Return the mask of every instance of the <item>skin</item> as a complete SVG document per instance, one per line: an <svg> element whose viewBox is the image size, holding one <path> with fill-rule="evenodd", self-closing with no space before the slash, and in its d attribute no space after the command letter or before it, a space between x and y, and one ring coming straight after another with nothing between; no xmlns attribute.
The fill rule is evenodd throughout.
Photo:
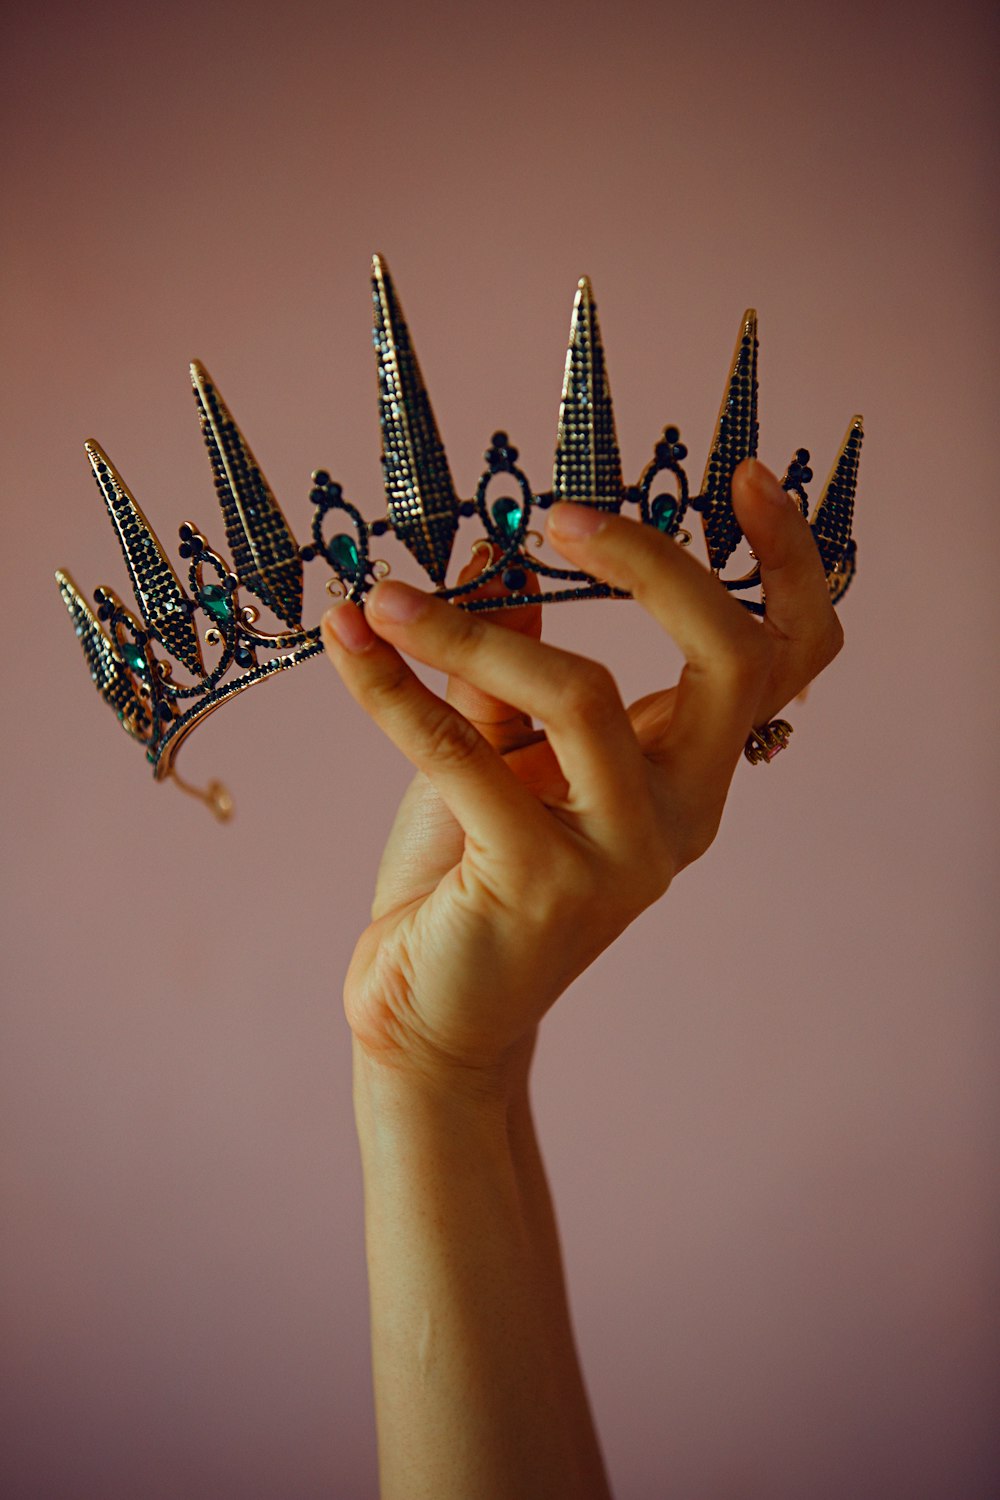
<svg viewBox="0 0 1000 1500"><path fill-rule="evenodd" d="M572 981L712 843L749 728L773 718L838 653L843 637L807 523L764 465L747 460L733 476L733 508L761 566L767 611L762 624L749 616L692 555L656 530L583 506L557 506L549 513L548 540L572 564L632 594L679 646L686 661L678 683L625 707L605 666L540 642L540 607L473 615L395 581L377 584L363 610L345 602L324 618L325 648L349 692L417 768L382 857L370 924L359 938L344 988L345 1011L353 1033L356 1116L362 1153L381 1500L607 1500L609 1490L575 1349L555 1218L531 1116L528 1082L539 1022ZM440 669L450 679L444 699L420 682L405 658Z"/></svg>

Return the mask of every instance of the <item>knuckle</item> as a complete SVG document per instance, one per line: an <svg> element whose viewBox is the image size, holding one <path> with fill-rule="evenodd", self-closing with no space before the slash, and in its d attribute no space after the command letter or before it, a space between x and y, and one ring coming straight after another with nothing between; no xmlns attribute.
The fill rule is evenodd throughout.
<svg viewBox="0 0 1000 1500"><path fill-rule="evenodd" d="M575 719L590 720L601 717L619 701L617 687L611 672L600 663L579 657L568 672L560 693L560 706L565 717Z"/></svg>
<svg viewBox="0 0 1000 1500"><path fill-rule="evenodd" d="M534 914L540 918L544 930L565 921L567 910L593 910L600 900L601 892L600 874L592 857L571 843L559 840L545 852L540 869L536 869L536 895L533 901Z"/></svg>
<svg viewBox="0 0 1000 1500"><path fill-rule="evenodd" d="M748 628L729 640L720 653L719 665L731 688L751 690L765 682L773 667L774 655L774 644L764 631L748 622Z"/></svg>
<svg viewBox="0 0 1000 1500"><path fill-rule="evenodd" d="M444 710L434 714L423 726L423 752L427 761L439 767L446 766L454 767L464 765L479 755L485 742L472 724L461 715L453 711Z"/></svg>
<svg viewBox="0 0 1000 1500"><path fill-rule="evenodd" d="M676 871L676 858L663 840L657 840L654 847L647 851L643 864L650 893L649 904L663 896L672 882Z"/></svg>
<svg viewBox="0 0 1000 1500"><path fill-rule="evenodd" d="M453 606L446 617L450 649L457 664L477 650L484 632L484 622L476 615L466 610Z"/></svg>
<svg viewBox="0 0 1000 1500"><path fill-rule="evenodd" d="M676 868L679 871L693 864L705 854L716 838L721 822L722 806L708 809L689 828L679 850Z"/></svg>
<svg viewBox="0 0 1000 1500"><path fill-rule="evenodd" d="M831 610L825 645L825 664L829 663L839 654L843 647L845 638L842 624L839 617L835 611Z"/></svg>
<svg viewBox="0 0 1000 1500"><path fill-rule="evenodd" d="M382 709L392 708L404 694L409 683L411 674L402 659L397 658L385 664L377 674L362 684L359 696L364 707L376 717Z"/></svg>
<svg viewBox="0 0 1000 1500"><path fill-rule="evenodd" d="M844 639L843 627L832 607L822 625L812 635L807 644L805 655L805 663L810 679L818 674L833 661L843 647Z"/></svg>

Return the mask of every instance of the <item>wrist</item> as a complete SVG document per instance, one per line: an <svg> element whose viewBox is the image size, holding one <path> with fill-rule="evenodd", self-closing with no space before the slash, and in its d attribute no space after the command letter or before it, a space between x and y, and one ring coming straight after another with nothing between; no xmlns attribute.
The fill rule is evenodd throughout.
<svg viewBox="0 0 1000 1500"><path fill-rule="evenodd" d="M537 1036L536 1027L502 1057L489 1063L448 1060L422 1052L368 1048L355 1034L352 1039L352 1060L355 1107L371 1104L382 1120L405 1119L425 1113L461 1116L504 1118L527 1097L528 1079Z"/></svg>

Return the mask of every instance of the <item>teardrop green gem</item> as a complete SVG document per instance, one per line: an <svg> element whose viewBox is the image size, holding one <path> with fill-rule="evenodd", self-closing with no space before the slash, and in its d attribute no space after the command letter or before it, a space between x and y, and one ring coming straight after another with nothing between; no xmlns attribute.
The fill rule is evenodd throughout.
<svg viewBox="0 0 1000 1500"><path fill-rule="evenodd" d="M147 664L144 649L132 643L122 643L120 649L125 662L134 672L145 675L147 671Z"/></svg>
<svg viewBox="0 0 1000 1500"><path fill-rule="evenodd" d="M201 591L201 601L206 611L217 621L226 623L232 619L232 607L231 600L225 589L218 585L206 585Z"/></svg>
<svg viewBox="0 0 1000 1500"><path fill-rule="evenodd" d="M521 523L522 511L516 500L509 497L501 497L492 506L493 518L499 530L509 537L514 537Z"/></svg>
<svg viewBox="0 0 1000 1500"><path fill-rule="evenodd" d="M677 516L678 507L676 499L671 496L660 496L652 503L651 512L654 525L663 532L671 532Z"/></svg>
<svg viewBox="0 0 1000 1500"><path fill-rule="evenodd" d="M341 533L334 536L330 541L329 548L336 566L346 573L355 573L358 567L359 559L358 549L354 540L349 535Z"/></svg>

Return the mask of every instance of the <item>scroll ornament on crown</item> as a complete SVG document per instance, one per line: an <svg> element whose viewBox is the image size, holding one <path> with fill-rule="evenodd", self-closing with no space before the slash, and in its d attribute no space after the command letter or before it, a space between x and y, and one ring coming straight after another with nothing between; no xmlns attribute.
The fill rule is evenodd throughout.
<svg viewBox="0 0 1000 1500"><path fill-rule="evenodd" d="M757 318L752 309L743 316L700 491L692 496L683 462L688 453L675 426L666 426L636 484L625 485L595 301L588 280L580 280L573 310L560 409L552 489L535 493L505 432L494 432L474 499L459 500L403 312L385 261L374 257L372 283L386 512L368 522L325 469L313 472L311 539L300 547L254 455L204 365L193 363L190 372L232 563L190 522L181 526L179 554L187 565L186 588L122 476L96 441L84 446L125 559L138 611L134 612L108 586L96 589L96 613L64 569L55 575L97 688L127 733L144 746L156 780L171 778L206 801L220 819L230 816L231 798L218 783L196 792L176 774L177 751L190 733L211 713L245 690L320 653L319 628L303 626L303 564L322 558L330 569L329 592L360 602L390 564L375 554L391 533L406 546L432 580L438 596L470 610L629 596L577 570L552 564L537 553L543 540L531 526L536 513L559 501L637 512L639 521L685 543L688 511L701 517L710 567L748 610L763 614L758 568L733 578L722 574L743 538L731 504L730 481L737 464L757 452ZM835 603L843 596L856 570L852 520L863 429L858 415L852 421L809 521ZM492 556L472 582L448 584L446 575L461 520L475 521ZM781 481L809 517L810 453L799 448ZM477 592L494 577L502 580L504 593L484 598ZM262 627L259 604L271 612L278 629Z"/></svg>

